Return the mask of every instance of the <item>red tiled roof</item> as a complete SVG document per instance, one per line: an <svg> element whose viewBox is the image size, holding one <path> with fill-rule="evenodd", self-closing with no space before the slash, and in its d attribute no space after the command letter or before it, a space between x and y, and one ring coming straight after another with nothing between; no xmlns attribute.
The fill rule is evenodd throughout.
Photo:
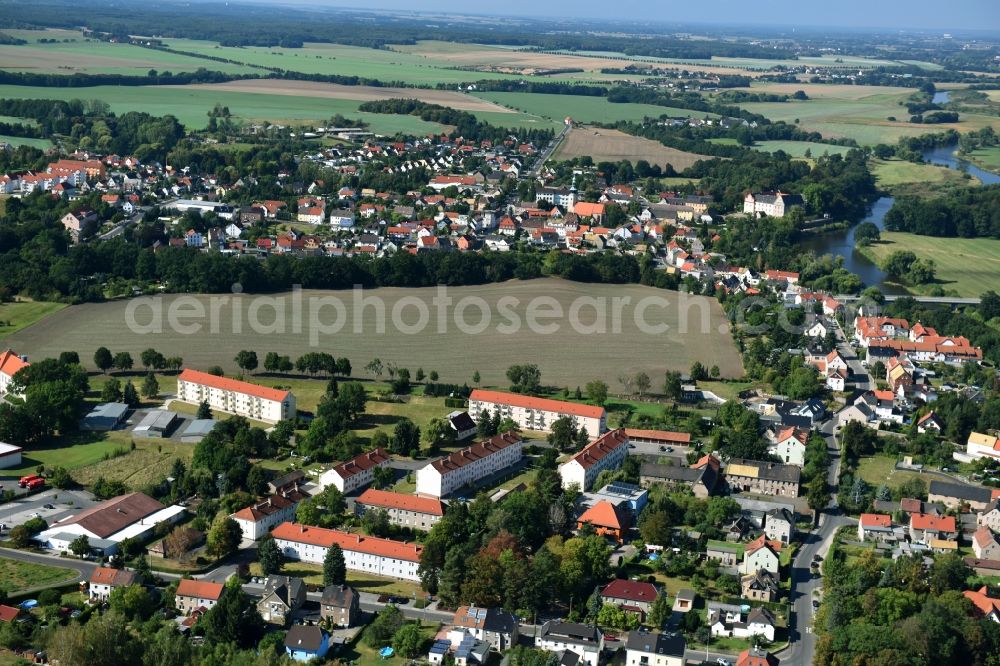
<svg viewBox="0 0 1000 666"><path fill-rule="evenodd" d="M967 591L963 592L963 596L970 600L982 614L987 615L994 613L1000 614L1000 599L992 598L988 596L988 586L983 586L977 591Z"/></svg>
<svg viewBox="0 0 1000 666"><path fill-rule="evenodd" d="M625 529L627 526L627 518L619 512L617 508L606 500L602 500L586 510L578 519L578 523L589 523L597 527L601 527L617 529Z"/></svg>
<svg viewBox="0 0 1000 666"><path fill-rule="evenodd" d="M218 600L224 588L223 584L206 581L202 581L189 579L181 579L174 595L199 599Z"/></svg>
<svg viewBox="0 0 1000 666"><path fill-rule="evenodd" d="M670 431L645 429L625 428L625 434L631 439L644 439L657 441L665 443L685 445L690 444L691 440L691 434L687 433Z"/></svg>
<svg viewBox="0 0 1000 666"><path fill-rule="evenodd" d="M181 372L178 378L180 380L207 386L218 389L246 394L263 399L280 402L285 400L290 392L219 376L187 368Z"/></svg>
<svg viewBox="0 0 1000 666"><path fill-rule="evenodd" d="M356 499L357 503L369 506L397 509L438 516L442 516L444 512L444 505L439 499L421 497L369 488Z"/></svg>
<svg viewBox="0 0 1000 666"><path fill-rule="evenodd" d="M914 529L939 531L948 532L956 532L956 522L954 516L938 516L931 514L918 514L912 514L910 524Z"/></svg>
<svg viewBox="0 0 1000 666"><path fill-rule="evenodd" d="M784 441L791 437L793 437L801 443L805 444L808 438L809 434L807 431L792 426L781 429L778 433L776 440L779 443Z"/></svg>
<svg viewBox="0 0 1000 666"><path fill-rule="evenodd" d="M529 409L555 412L589 418L601 418L605 413L604 408L600 407L544 398L540 398L505 392L480 389L474 389L471 394L469 400L509 405Z"/></svg>
<svg viewBox="0 0 1000 666"><path fill-rule="evenodd" d="M514 431L508 431L474 444L466 448L429 463L442 474L451 472L475 461L486 457L521 442L522 438Z"/></svg>
<svg viewBox="0 0 1000 666"><path fill-rule="evenodd" d="M346 479L365 471L390 460L390 456L386 450L382 448L377 449L359 454L352 459L336 465L333 469L338 473L341 478Z"/></svg>
<svg viewBox="0 0 1000 666"><path fill-rule="evenodd" d="M606 433L573 456L571 460L575 461L585 469L589 468L620 447L628 444L629 439L623 428Z"/></svg>
<svg viewBox="0 0 1000 666"><path fill-rule="evenodd" d="M860 524L864 527L872 527L889 528L891 525L891 516L882 514L877 514L863 513L860 517Z"/></svg>
<svg viewBox="0 0 1000 666"><path fill-rule="evenodd" d="M93 571L89 580L90 584L117 586L128 586L135 582L136 578L134 573L127 570L123 570L107 567L98 567Z"/></svg>
<svg viewBox="0 0 1000 666"><path fill-rule="evenodd" d="M976 544L982 548L997 540L996 537L988 527L982 526L974 533L973 539Z"/></svg>
<svg viewBox="0 0 1000 666"><path fill-rule="evenodd" d="M645 582L617 579L607 585L601 592L602 596L629 600L639 602L653 602L658 596L658 590L653 584Z"/></svg>
<svg viewBox="0 0 1000 666"><path fill-rule="evenodd" d="M272 495L264 501L257 503L239 510L232 515L233 518L240 519L256 523L266 517L295 504L293 500L277 495Z"/></svg>
<svg viewBox="0 0 1000 666"><path fill-rule="evenodd" d="M9 349L0 354L0 372L11 377L18 371L30 365L24 361L16 354Z"/></svg>
<svg viewBox="0 0 1000 666"><path fill-rule="evenodd" d="M0 605L0 622L11 622L18 616L19 612L18 608L5 605Z"/></svg>
<svg viewBox="0 0 1000 666"><path fill-rule="evenodd" d="M767 539L765 534L761 534L758 538L748 543L745 548L745 555L749 555L764 547L768 547L776 553L781 552L782 545L780 541Z"/></svg>
<svg viewBox="0 0 1000 666"><path fill-rule="evenodd" d="M298 543L303 543L328 548L334 544L338 545L345 551L352 551L414 562L419 561L423 549L421 545L349 533L338 530L328 529L285 522L277 526L272 532L273 538Z"/></svg>

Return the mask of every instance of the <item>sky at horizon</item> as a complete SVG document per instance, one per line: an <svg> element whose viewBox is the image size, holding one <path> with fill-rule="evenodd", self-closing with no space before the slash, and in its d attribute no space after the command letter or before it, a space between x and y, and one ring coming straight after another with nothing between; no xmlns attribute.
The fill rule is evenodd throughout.
<svg viewBox="0 0 1000 666"><path fill-rule="evenodd" d="M818 2L814 0L766 0L756 3L733 0L702 0L698 2L653 2L649 0L620 0L612 5L605 1L591 0L514 0L492 5L476 5L460 0L425 0L415 3L410 0L367 0L363 5L355 0L284 0L296 4L328 7L343 6L372 9L524 16L627 20L646 18L655 22L707 23L733 26L738 24L815 27L920 29L944 32L952 30L1000 31L1000 2L996 0L958 0L945 4L935 0L840 0L836 2Z"/></svg>

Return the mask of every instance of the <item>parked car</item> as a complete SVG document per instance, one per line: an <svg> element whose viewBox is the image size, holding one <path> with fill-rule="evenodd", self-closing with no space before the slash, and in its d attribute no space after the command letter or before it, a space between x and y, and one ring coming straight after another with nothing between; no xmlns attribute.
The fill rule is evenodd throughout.
<svg viewBox="0 0 1000 666"><path fill-rule="evenodd" d="M53 504L49 503L43 505L43 508L51 510L56 508L55 507Z"/></svg>

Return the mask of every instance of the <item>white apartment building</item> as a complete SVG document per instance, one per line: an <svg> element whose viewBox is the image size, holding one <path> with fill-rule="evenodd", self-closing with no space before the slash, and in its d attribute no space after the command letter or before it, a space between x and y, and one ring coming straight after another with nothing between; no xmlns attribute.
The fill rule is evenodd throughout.
<svg viewBox="0 0 1000 666"><path fill-rule="evenodd" d="M261 502L257 502L234 513L230 516L240 527L245 540L255 541L264 537L277 525L287 521L294 520L296 508L301 500L309 496L305 493L296 489L272 495Z"/></svg>
<svg viewBox="0 0 1000 666"><path fill-rule="evenodd" d="M520 461L522 457L523 441L518 433L510 431L480 442L432 462L417 471L416 478L416 494L440 498L448 495L491 474L501 471Z"/></svg>
<svg viewBox="0 0 1000 666"><path fill-rule="evenodd" d="M389 454L384 448L378 448L361 454L350 460L343 462L324 472L319 478L320 485L325 488L330 485L337 487L342 493L347 494L372 482L375 468L389 466L391 459Z"/></svg>
<svg viewBox="0 0 1000 666"><path fill-rule="evenodd" d="M370 510L382 510L386 511L390 523L402 527L424 531L429 531L444 515L444 505L439 499L392 492L370 488L360 495L355 502L355 513L360 516Z"/></svg>
<svg viewBox="0 0 1000 666"><path fill-rule="evenodd" d="M606 469L617 469L624 461L628 452L629 438L624 429L618 429L607 433L588 445L569 460L559 466L559 471L562 481L562 488L568 488L574 484L582 491L588 491L599 474Z"/></svg>
<svg viewBox="0 0 1000 666"><path fill-rule="evenodd" d="M13 377L18 371L28 366L27 362L11 350L5 350L0 356L0 396L6 395L9 391L9 387ZM24 396L19 394L19 398Z"/></svg>
<svg viewBox="0 0 1000 666"><path fill-rule="evenodd" d="M284 522L271 531L282 554L291 559L318 564L322 564L329 548L336 543L342 549L347 569L400 579L416 581L420 580L417 570L423 547L416 544L372 537L340 531Z"/></svg>
<svg viewBox="0 0 1000 666"><path fill-rule="evenodd" d="M229 378L214 375L186 368L178 377L177 398L183 401L197 404L206 401L212 409L233 414L268 423L275 423L282 420L293 419L296 415L295 396L289 391L284 391Z"/></svg>
<svg viewBox="0 0 1000 666"><path fill-rule="evenodd" d="M601 407L498 391L478 389L472 391L469 400L469 415L478 422L484 411L492 414L499 410L502 418L512 418L522 429L548 431L554 421L562 417L567 417L573 420L577 428L583 428L591 438L599 437L606 429L606 411Z"/></svg>

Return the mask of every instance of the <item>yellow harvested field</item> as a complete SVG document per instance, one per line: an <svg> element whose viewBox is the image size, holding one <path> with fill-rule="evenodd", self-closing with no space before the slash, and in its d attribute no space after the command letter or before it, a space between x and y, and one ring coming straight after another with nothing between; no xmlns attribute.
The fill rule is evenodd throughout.
<svg viewBox="0 0 1000 666"><path fill-rule="evenodd" d="M591 156L595 162L628 160L634 163L639 160L645 160L652 164L663 166L670 163L676 171L682 171L699 160L712 158L678 150L649 139L633 136L617 130L587 127L576 127L569 132L555 154L555 159L568 159L585 156Z"/></svg>
<svg viewBox="0 0 1000 666"><path fill-rule="evenodd" d="M751 88L751 92L758 92L790 95L800 90L804 92L811 98L831 98L851 100L857 100L874 95L912 92L912 89L897 87L842 84L790 83L754 83Z"/></svg>
<svg viewBox="0 0 1000 666"><path fill-rule="evenodd" d="M482 112L513 113L512 110L492 102L454 91L408 88L375 87L369 86L351 86L308 81L299 81L272 79L247 79L216 84L197 84L182 86L162 86L166 88L200 89L226 92L247 93L362 101L372 101L401 98L414 99L463 111Z"/></svg>

